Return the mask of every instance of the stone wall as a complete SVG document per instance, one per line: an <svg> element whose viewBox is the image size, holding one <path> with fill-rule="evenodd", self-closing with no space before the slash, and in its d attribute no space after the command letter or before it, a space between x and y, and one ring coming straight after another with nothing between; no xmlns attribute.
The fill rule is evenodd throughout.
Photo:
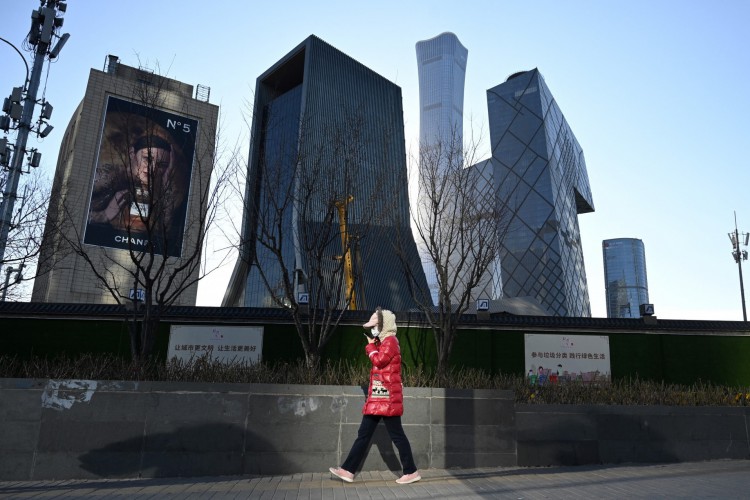
<svg viewBox="0 0 750 500"><path fill-rule="evenodd" d="M321 386L9 379L0 379L0 480L161 477L253 474L272 475L325 471L329 466L341 464L357 434L365 388L354 386ZM699 407L539 405L515 405L511 391L405 388L404 426L419 468L457 468L695 461L718 459L750 459L750 407ZM395 476L400 474L399 459L382 424L376 432L363 470L392 470Z"/></svg>
<svg viewBox="0 0 750 500"><path fill-rule="evenodd" d="M721 459L750 459L750 407L702 407L575 405L516 405L518 466L573 465L611 463L659 463L697 461Z"/></svg>
<svg viewBox="0 0 750 500"><path fill-rule="evenodd" d="M353 386L282 386L278 385L6 379L0 380L0 479L130 478L135 477L276 474L325 471L329 466L340 465L356 436L364 400L364 388ZM508 391L453 390L406 388L404 392L406 412L402 420L419 468L460 468L484 466L510 466L516 464L515 428L512 393ZM400 475L399 459L382 425L378 428L363 468L369 470L391 470Z"/></svg>

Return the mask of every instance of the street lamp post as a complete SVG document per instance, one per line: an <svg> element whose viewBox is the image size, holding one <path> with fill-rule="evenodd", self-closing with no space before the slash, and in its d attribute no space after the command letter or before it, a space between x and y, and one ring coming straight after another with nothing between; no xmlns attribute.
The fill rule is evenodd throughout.
<svg viewBox="0 0 750 500"><path fill-rule="evenodd" d="M742 261L748 259L748 254L747 250L741 250L741 245L747 247L750 237L750 233L741 233L742 237L742 241L740 238L740 234L737 229L736 212L735 213L735 231L728 234L733 246L733 250L732 254L735 261L738 265L743 318L744 321L747 322L747 316L744 292L744 288L742 270Z"/></svg>

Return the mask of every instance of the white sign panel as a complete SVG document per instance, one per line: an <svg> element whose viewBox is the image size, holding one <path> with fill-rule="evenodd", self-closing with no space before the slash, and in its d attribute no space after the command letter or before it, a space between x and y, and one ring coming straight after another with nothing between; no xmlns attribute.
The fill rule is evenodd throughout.
<svg viewBox="0 0 750 500"><path fill-rule="evenodd" d="M538 334L525 334L525 365L529 381L534 384L539 384L578 381L586 383L596 381L611 381L609 342L608 336L562 335Z"/></svg>
<svg viewBox="0 0 750 500"><path fill-rule="evenodd" d="M257 363L261 361L263 333L263 327L208 325L175 325L171 326L168 353L168 359L175 358L186 361L192 358L206 356L213 360L217 360L228 363L235 362Z"/></svg>

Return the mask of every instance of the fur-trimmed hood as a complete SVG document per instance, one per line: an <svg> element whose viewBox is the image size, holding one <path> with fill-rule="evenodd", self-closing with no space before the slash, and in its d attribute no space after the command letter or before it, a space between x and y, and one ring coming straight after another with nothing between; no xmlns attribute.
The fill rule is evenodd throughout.
<svg viewBox="0 0 750 500"><path fill-rule="evenodd" d="M388 336L396 335L397 330L396 317L392 311L378 307L371 317L369 321L362 326L365 328L377 327L380 332L380 338L382 339Z"/></svg>
<svg viewBox="0 0 750 500"><path fill-rule="evenodd" d="M382 339L388 336L395 336L397 332L396 317L392 311L388 310L382 310L383 322L383 326L381 332L380 338Z"/></svg>

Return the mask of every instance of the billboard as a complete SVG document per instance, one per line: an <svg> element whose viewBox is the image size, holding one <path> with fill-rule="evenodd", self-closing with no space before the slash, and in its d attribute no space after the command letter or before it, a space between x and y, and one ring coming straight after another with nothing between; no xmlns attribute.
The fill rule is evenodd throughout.
<svg viewBox="0 0 750 500"><path fill-rule="evenodd" d="M92 245L179 257L182 249L198 124L195 119L114 97L108 95L104 116L83 242Z"/></svg>
<svg viewBox="0 0 750 500"><path fill-rule="evenodd" d="M187 361L197 357L207 356L212 360L216 360L226 363L240 362L257 363L262 360L263 327L232 326L214 325L172 325L170 332L167 360L176 358L180 360Z"/></svg>
<svg viewBox="0 0 750 500"><path fill-rule="evenodd" d="M595 382L611 382L609 343L609 336L533 334L525 334L525 367L529 381L533 384L539 384L577 381L586 383Z"/></svg>

